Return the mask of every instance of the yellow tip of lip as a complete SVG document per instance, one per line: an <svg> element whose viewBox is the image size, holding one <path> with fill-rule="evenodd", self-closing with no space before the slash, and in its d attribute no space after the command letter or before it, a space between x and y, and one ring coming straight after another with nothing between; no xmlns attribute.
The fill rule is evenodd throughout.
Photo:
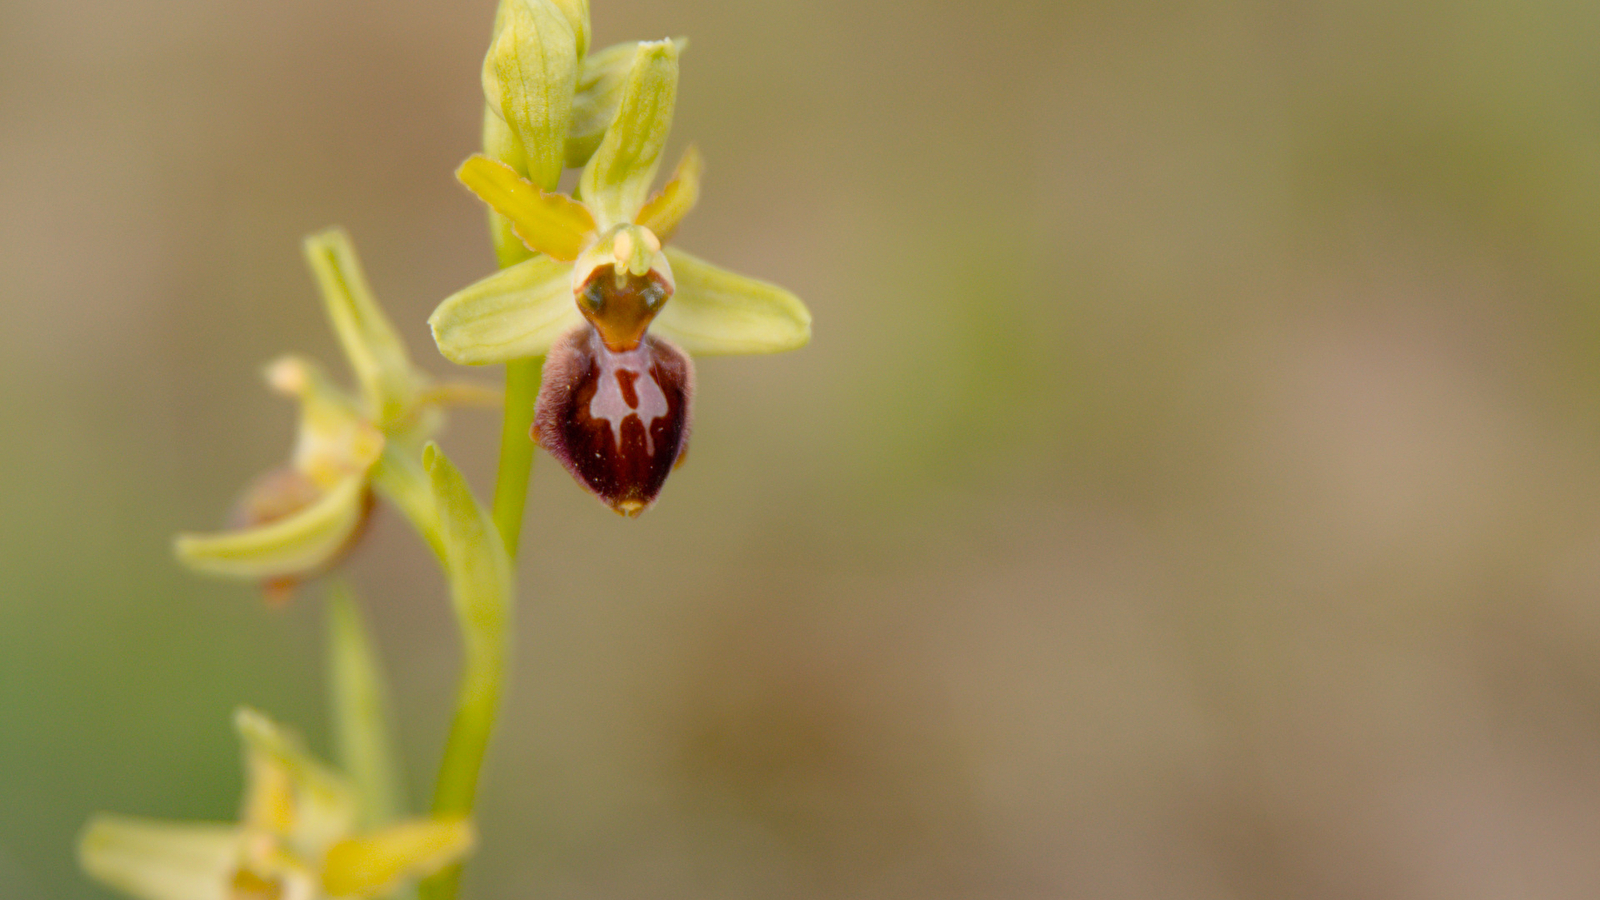
<svg viewBox="0 0 1600 900"><path fill-rule="evenodd" d="M645 505L642 501L634 500L626 500L617 504L615 508L618 513L627 517L636 517L644 511Z"/></svg>

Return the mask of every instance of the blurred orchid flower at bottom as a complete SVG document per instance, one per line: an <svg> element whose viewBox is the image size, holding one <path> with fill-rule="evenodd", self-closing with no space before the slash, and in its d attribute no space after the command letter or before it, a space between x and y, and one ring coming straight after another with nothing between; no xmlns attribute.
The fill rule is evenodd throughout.
<svg viewBox="0 0 1600 900"><path fill-rule="evenodd" d="M473 827L465 818L413 818L360 833L354 828L361 812L345 778L309 756L297 741L260 713L241 708L234 720L244 746L247 778L242 814L238 823L183 823L101 814L92 819L80 838L79 857L89 876L137 900L340 900L385 896L403 883L425 876L465 857L474 843Z"/></svg>

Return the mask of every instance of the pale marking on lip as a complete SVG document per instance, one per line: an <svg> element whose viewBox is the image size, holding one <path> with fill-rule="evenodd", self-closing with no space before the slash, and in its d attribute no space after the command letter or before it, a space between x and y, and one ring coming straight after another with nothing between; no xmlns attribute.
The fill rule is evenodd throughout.
<svg viewBox="0 0 1600 900"><path fill-rule="evenodd" d="M668 404L664 393L650 371L648 357L642 344L634 350L617 353L601 347L596 355L600 370L596 391L589 404L588 414L593 419L606 421L610 425L619 453L621 448L621 429L628 416L637 416L644 425L647 455L654 456L652 428L654 421L668 414ZM617 377L618 370L626 370L636 376L633 384L639 403L637 407L629 406Z"/></svg>

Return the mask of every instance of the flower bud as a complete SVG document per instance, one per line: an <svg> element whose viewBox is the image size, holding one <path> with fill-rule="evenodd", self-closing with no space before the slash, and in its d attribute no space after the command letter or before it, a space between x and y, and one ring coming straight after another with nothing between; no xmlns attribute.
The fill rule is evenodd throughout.
<svg viewBox="0 0 1600 900"><path fill-rule="evenodd" d="M586 325L570 332L552 348L544 366L543 381L536 407L534 438L582 484L621 515L636 516L652 505L671 471L686 449L689 435L694 376L689 358L663 339L646 334L633 349L619 352L609 349L597 330Z"/></svg>
<svg viewBox="0 0 1600 900"><path fill-rule="evenodd" d="M571 18L551 0L507 0L501 5L495 34L483 66L483 86L488 107L505 121L523 152L529 176L536 185L553 190L564 164L566 135L581 53Z"/></svg>

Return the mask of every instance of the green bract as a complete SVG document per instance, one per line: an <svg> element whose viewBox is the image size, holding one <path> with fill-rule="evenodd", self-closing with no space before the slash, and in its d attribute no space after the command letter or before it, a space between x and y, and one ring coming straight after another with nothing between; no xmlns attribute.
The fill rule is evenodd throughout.
<svg viewBox="0 0 1600 900"><path fill-rule="evenodd" d="M299 900L377 897L464 857L475 840L470 822L462 817L413 818L358 833L355 826L362 812L345 777L309 756L294 737L254 710L240 709L234 720L243 745L248 783L238 823L179 823L101 814L90 821L79 841L79 855L84 870L101 882L139 900L224 900L259 896Z"/></svg>
<svg viewBox="0 0 1600 900"><path fill-rule="evenodd" d="M289 356L267 367L267 381L275 390L299 400L301 411L298 435L289 463L259 479L246 491L229 531L179 535L174 545L179 560L199 572L262 582L270 589L282 590L332 564L359 534L371 501L370 490L376 477L378 487L405 493L407 477L401 459L418 455L422 441L438 429L441 403L486 400L479 389L455 385L433 386L412 363L394 328L377 304L346 234L334 229L306 238L305 251L335 330L361 388L355 397L334 386L313 363ZM400 496L401 505L416 498Z"/></svg>

